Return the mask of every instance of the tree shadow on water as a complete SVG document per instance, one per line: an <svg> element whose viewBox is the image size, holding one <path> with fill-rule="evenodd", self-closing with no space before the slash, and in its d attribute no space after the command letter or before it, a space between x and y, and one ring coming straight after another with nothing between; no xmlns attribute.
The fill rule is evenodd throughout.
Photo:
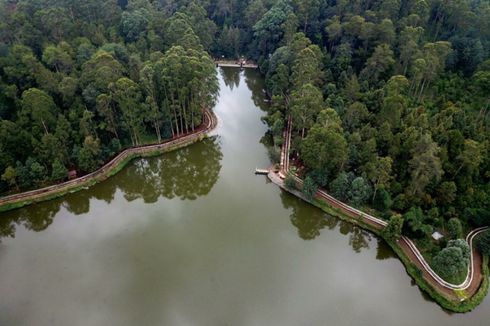
<svg viewBox="0 0 490 326"><path fill-rule="evenodd" d="M269 106L269 102L265 101L266 97L264 79L260 77L258 70L252 69L244 69L245 81L249 89L252 93L252 98L254 105L260 108L261 110L266 111Z"/></svg>
<svg viewBox="0 0 490 326"><path fill-rule="evenodd" d="M232 90L239 87L240 81L240 74L241 72L239 68L222 67L219 69L221 75L226 86Z"/></svg>
<svg viewBox="0 0 490 326"><path fill-rule="evenodd" d="M108 203L112 202L118 189L123 193L126 200L131 201L141 198L146 203L154 203L160 198L178 198L182 200L194 200L209 193L218 180L221 167L222 154L219 139L214 137L195 144L191 146L150 159L138 159L111 178L88 189L64 196L64 197L28 206L0 214L0 239L8 237L14 238L18 226L22 224L26 229L38 232L46 229L52 222L62 207L74 215L87 214L90 210L90 205L92 198Z"/></svg>
<svg viewBox="0 0 490 326"><path fill-rule="evenodd" d="M48 228L52 223L60 208L63 201L62 199L55 199L50 201L32 205L22 208L6 212L0 215L0 243L4 237L15 238L15 234L18 226L22 226L29 230L39 232Z"/></svg>
<svg viewBox="0 0 490 326"><path fill-rule="evenodd" d="M316 238L320 235L322 229L327 228L331 230L338 229L340 234L348 236L349 244L352 249L358 254L363 248L368 249L371 241L374 235L353 224L346 222L325 213L321 210L286 192L282 191L280 195L284 208L293 210L290 216L291 223L297 228L299 236L305 240L312 240Z"/></svg>
<svg viewBox="0 0 490 326"><path fill-rule="evenodd" d="M293 210L290 216L291 223L297 228L299 237L305 240L312 240L319 236L323 228L333 229L337 226L338 220L326 214L319 209L307 203L284 191L281 191L280 196L284 208Z"/></svg>
<svg viewBox="0 0 490 326"><path fill-rule="evenodd" d="M124 193L124 197L129 201L141 198L147 203L154 203L161 197L170 199L175 197L184 200L194 200L209 193L218 180L221 167L222 154L219 139L215 137L174 152L169 153L157 158L139 160L123 171L121 177L117 178L116 187Z"/></svg>

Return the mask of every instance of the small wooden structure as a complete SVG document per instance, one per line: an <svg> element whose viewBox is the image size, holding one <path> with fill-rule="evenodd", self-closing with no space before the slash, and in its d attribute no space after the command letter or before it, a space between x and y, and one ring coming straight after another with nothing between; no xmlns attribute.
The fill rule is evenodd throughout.
<svg viewBox="0 0 490 326"><path fill-rule="evenodd" d="M75 170L70 170L68 173L68 179L71 180L76 179L77 177L77 171Z"/></svg>
<svg viewBox="0 0 490 326"><path fill-rule="evenodd" d="M255 170L255 174L266 175L270 172L269 171L268 169L262 169L256 168Z"/></svg>

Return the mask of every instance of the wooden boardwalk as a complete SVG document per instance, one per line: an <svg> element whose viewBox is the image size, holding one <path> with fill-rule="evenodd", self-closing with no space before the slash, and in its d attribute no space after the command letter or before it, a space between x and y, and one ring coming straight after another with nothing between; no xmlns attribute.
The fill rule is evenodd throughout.
<svg viewBox="0 0 490 326"><path fill-rule="evenodd" d="M112 171L117 169L120 164L124 164L134 158L152 154L153 153L159 153L189 145L202 139L217 126L217 118L213 111L205 110L203 125L192 133L184 134L157 144L145 145L125 149L114 158L103 166L97 170L84 176L68 181L43 188L11 195L0 197L0 212L24 206L32 203L39 202L61 196L68 192L85 188L91 186L95 182L99 182L104 180L111 176Z"/></svg>

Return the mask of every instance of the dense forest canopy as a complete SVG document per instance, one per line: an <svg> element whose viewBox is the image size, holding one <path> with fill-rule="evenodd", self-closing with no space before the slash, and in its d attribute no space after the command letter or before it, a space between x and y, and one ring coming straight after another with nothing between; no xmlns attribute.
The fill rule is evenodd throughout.
<svg viewBox="0 0 490 326"><path fill-rule="evenodd" d="M277 148L282 142L282 132L286 115L292 115L295 132L292 146L299 160L300 172L341 199L358 206L369 205L389 217L394 211L405 215L404 231L411 236L422 236L432 231L434 226L446 228L449 220L456 219L466 225L490 225L490 117L488 109L490 102L490 36L489 31L490 6L488 1L320 1L299 1L276 1L271 5L261 1L252 1L245 11L263 7L267 9L251 28L251 40L248 53L256 58L267 79L268 91L272 99L272 109L267 121L271 127ZM243 28L244 39L248 39L247 28Z"/></svg>
<svg viewBox="0 0 490 326"><path fill-rule="evenodd" d="M201 122L203 108L213 106L218 89L212 57L238 58L242 56L256 60L265 79L272 106L266 121L270 125L276 153L280 145L286 117L291 115L294 129L292 147L299 171L312 187L325 187L337 197L358 206L368 205L387 217L396 213L403 214L403 232L422 239L436 227L444 229L490 224L490 3L484 0L184 0L84 1L62 0L0 0L0 190L23 189L66 178L67 169L89 172L124 147L163 139L193 130Z"/></svg>
<svg viewBox="0 0 490 326"><path fill-rule="evenodd" d="M192 131L201 124L203 109L213 107L218 90L217 78L214 63L206 51L213 40L213 33L207 33L203 26L215 29L215 24L208 18L204 8L195 3L184 4L176 10L165 10L157 4L146 1L117 2L113 1L0 1L0 151L1 191L8 189L26 189L65 179L69 168L90 173L123 148L149 142L153 142Z"/></svg>

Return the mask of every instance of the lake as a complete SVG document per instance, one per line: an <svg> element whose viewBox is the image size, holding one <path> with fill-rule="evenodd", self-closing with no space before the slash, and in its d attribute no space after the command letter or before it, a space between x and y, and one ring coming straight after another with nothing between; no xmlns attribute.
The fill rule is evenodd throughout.
<svg viewBox="0 0 490 326"><path fill-rule="evenodd" d="M271 163L263 140L268 128L261 121L266 106L262 79L256 71L219 68L220 94L215 111L219 119L219 126L210 139L156 158L135 160L114 177L89 189L55 200L0 214L0 325L208 325L212 326L231 325L486 325L490 319L490 301L488 297L475 311L465 314L449 314L424 295L406 273L402 264L384 242L368 232L336 219L282 191L263 176L254 176L255 167L267 168Z"/></svg>

